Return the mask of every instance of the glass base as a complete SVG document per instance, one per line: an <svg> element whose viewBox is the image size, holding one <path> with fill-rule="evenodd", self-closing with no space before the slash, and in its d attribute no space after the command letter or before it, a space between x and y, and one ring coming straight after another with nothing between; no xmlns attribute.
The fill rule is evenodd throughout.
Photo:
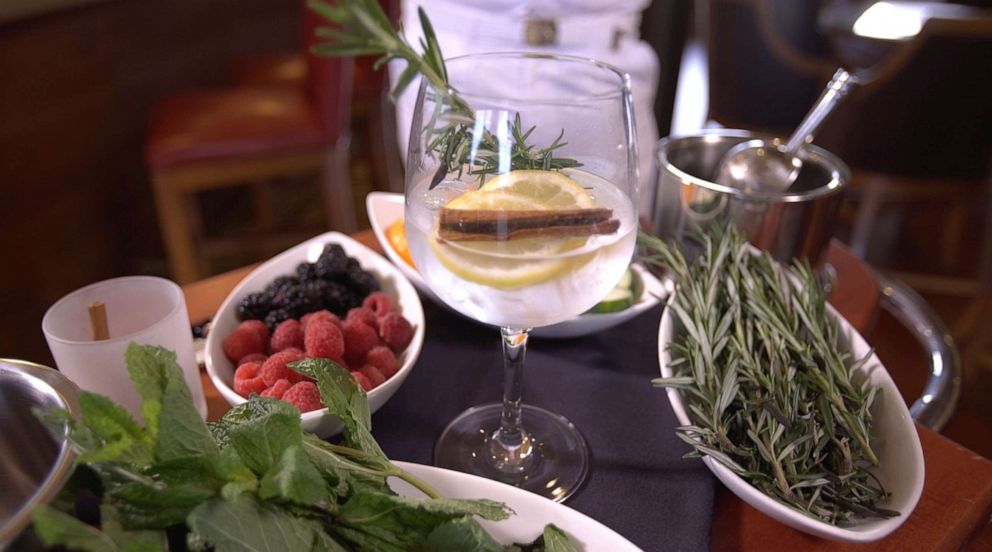
<svg viewBox="0 0 992 552"><path fill-rule="evenodd" d="M455 470L499 481L530 491L558 502L564 501L578 490L588 474L589 454L585 440L572 423L562 416L534 406L522 405L522 425L528 431L529 441L525 441L518 453L521 459L507 462L505 454L498 454L492 438L500 426L503 404L495 403L471 408L462 413L447 426L434 448L434 464L439 467Z"/></svg>

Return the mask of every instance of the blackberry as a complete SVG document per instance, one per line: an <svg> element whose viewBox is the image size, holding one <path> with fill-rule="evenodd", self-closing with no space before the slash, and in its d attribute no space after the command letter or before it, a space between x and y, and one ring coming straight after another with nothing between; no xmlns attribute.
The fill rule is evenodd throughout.
<svg viewBox="0 0 992 552"><path fill-rule="evenodd" d="M353 300L351 297L352 293L347 286L338 282L326 282L326 286L323 296L323 307L340 317L344 317L353 306Z"/></svg>
<svg viewBox="0 0 992 552"><path fill-rule="evenodd" d="M277 292L291 286L295 286L299 284L299 279L295 276L285 275L275 278L267 287L267 289Z"/></svg>
<svg viewBox="0 0 992 552"><path fill-rule="evenodd" d="M374 291L378 291L380 288L379 284L375 277L369 272L360 270L348 273L348 284L362 299L370 293Z"/></svg>
<svg viewBox="0 0 992 552"><path fill-rule="evenodd" d="M347 257L326 257L322 255L315 264L315 269L320 278L327 280L339 280L347 275Z"/></svg>
<svg viewBox="0 0 992 552"><path fill-rule="evenodd" d="M344 296L347 307L345 311L361 306L364 298L367 294L363 294L354 288L349 286Z"/></svg>
<svg viewBox="0 0 992 552"><path fill-rule="evenodd" d="M276 327L282 322L293 317L292 313L288 309L280 308L272 310L265 316L264 321L271 332L275 331Z"/></svg>
<svg viewBox="0 0 992 552"><path fill-rule="evenodd" d="M323 280L315 280L301 283L297 288L293 297L294 299L293 309L298 317L308 313L324 309L325 298L327 287L330 283Z"/></svg>
<svg viewBox="0 0 992 552"><path fill-rule="evenodd" d="M252 293L244 297L239 303L237 309L237 315L240 320L256 319L260 320L264 319L268 312L271 310L272 306L269 296L263 292Z"/></svg>
<svg viewBox="0 0 992 552"><path fill-rule="evenodd" d="M362 268L358 260L352 257L346 257L346 268L349 273L362 270Z"/></svg>
<svg viewBox="0 0 992 552"><path fill-rule="evenodd" d="M336 259L334 258L343 259L347 257L347 256L343 249L340 245L336 244L326 244L319 258L320 259Z"/></svg>
<svg viewBox="0 0 992 552"><path fill-rule="evenodd" d="M315 281L320 278L315 263L303 262L296 267L296 273L300 282L306 282Z"/></svg>

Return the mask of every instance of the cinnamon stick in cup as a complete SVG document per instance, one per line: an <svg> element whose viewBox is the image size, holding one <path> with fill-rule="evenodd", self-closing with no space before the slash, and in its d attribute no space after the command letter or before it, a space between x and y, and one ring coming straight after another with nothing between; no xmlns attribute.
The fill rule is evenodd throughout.
<svg viewBox="0 0 992 552"><path fill-rule="evenodd" d="M91 329L94 341L100 341L109 339L109 332L105 304L101 301L97 300L89 303L88 308Z"/></svg>

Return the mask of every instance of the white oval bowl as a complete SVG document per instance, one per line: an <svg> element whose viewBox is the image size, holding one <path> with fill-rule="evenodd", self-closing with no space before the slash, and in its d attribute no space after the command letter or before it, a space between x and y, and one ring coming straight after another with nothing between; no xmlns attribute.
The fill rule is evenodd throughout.
<svg viewBox="0 0 992 552"><path fill-rule="evenodd" d="M870 358L860 373L881 389L872 407L873 425L871 429L871 444L879 460L879 467L872 471L891 495L883 507L899 511L901 515L886 519L862 519L853 527L838 527L813 518L770 497L711 457L705 455L702 460L718 479L742 500L769 516L793 528L819 537L839 541L861 543L879 540L897 529L910 515L921 496L924 480L924 462L922 450L915 424L895 384L873 351ZM662 377L671 377L673 373L667 348L673 337L673 318L671 308L665 308L659 328L658 351ZM854 358L862 358L871 350L861 335L831 306L827 305L828 312L840 326L842 339L846 336ZM666 388L667 395L677 419L682 426L691 424L679 391L673 388ZM669 296L669 303L674 299L676 292Z"/></svg>
<svg viewBox="0 0 992 552"><path fill-rule="evenodd" d="M481 524L496 541L505 545L530 542L540 535L546 523L552 523L566 532L579 551L588 552L608 551L613 552L635 552L641 550L624 537L601 523L575 510L544 497L513 486L469 474L430 466L394 461L395 465L422 480L446 498L477 499L481 497L503 503L515 512L508 519L501 521L479 520ZM424 494L399 478L391 478L389 482L392 489L402 496L413 498L423 498Z"/></svg>
<svg viewBox="0 0 992 552"><path fill-rule="evenodd" d="M383 291L391 297L401 313L414 328L414 335L409 345L397 358L401 365L397 373L367 393L370 412L374 413L397 391L410 372L422 348L425 332L425 319L419 296L411 284L395 266L374 251L341 233L330 232L315 237L289 249L265 262L245 277L226 298L213 318L205 347L205 365L212 382L227 402L233 406L247 401L233 390L233 374L236 367L225 357L222 340L240 324L236 314L238 302L247 294L261 291L278 276L295 274L295 267L302 262L315 262L326 244L333 243L341 245L347 255L355 258L363 268L375 276ZM303 429L323 437L328 437L341 431L342 425L325 408L301 414Z"/></svg>
<svg viewBox="0 0 992 552"><path fill-rule="evenodd" d="M596 314L585 314L557 324L535 328L531 332L531 336L543 338L572 338L588 335L609 329L627 321L657 305L667 294L667 290L663 283L640 265L634 264L633 268L641 277L644 284L644 293L631 307L614 313ZM443 306L450 309L432 290L416 269L412 267L394 250L385 233L390 225L404 217L404 196L398 193L378 192L370 192L366 199L366 204L369 220L375 235L386 255L424 296Z"/></svg>

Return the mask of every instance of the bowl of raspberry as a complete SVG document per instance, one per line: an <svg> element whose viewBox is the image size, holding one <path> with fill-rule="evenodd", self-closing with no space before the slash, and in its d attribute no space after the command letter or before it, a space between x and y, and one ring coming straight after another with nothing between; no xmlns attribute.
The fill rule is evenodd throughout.
<svg viewBox="0 0 992 552"><path fill-rule="evenodd" d="M205 360L207 372L219 392L232 406L245 402L253 393L290 402L300 410L304 429L326 438L341 431L341 423L327 412L313 381L292 370L289 365L304 358L325 358L347 368L366 392L371 413L376 411L397 391L418 358L424 339L424 316L418 293L406 277L388 260L341 233L329 232L308 240L268 260L249 274L227 297L215 315L206 341Z"/></svg>

